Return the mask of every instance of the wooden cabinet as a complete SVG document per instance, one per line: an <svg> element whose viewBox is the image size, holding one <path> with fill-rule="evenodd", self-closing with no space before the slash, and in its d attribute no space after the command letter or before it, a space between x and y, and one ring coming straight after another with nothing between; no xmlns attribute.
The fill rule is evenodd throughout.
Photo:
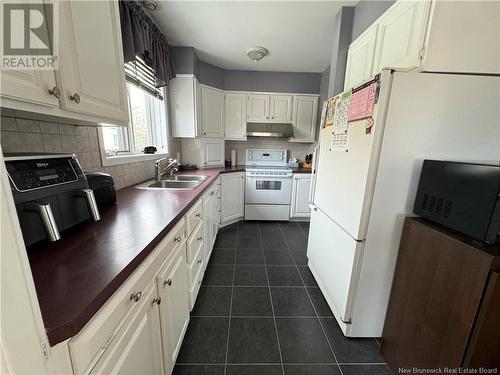
<svg viewBox="0 0 500 375"><path fill-rule="evenodd" d="M244 93L225 93L225 114L224 118L225 124L225 140L247 140L246 131L247 109L247 95Z"/></svg>
<svg viewBox="0 0 500 375"><path fill-rule="evenodd" d="M270 122L281 123L290 123L292 120L292 112L293 96L289 95L276 95L272 94L270 97Z"/></svg>
<svg viewBox="0 0 500 375"><path fill-rule="evenodd" d="M198 138L194 139L182 139L182 161L185 163L195 164L201 167L209 167L222 166L224 165L225 145L223 139L209 138Z"/></svg>
<svg viewBox="0 0 500 375"><path fill-rule="evenodd" d="M200 106L201 100L201 90L195 77L191 75L178 75L169 82L169 108L171 124L171 132L173 137L188 138L194 138L202 134Z"/></svg>
<svg viewBox="0 0 500 375"><path fill-rule="evenodd" d="M265 94L249 93L247 101L248 102L247 109L247 122L268 122L269 118L270 107L270 99L269 95Z"/></svg>
<svg viewBox="0 0 500 375"><path fill-rule="evenodd" d="M24 104L8 103L10 107L39 112L43 112L45 107L55 107L47 113L68 117L82 118L71 114L75 113L92 116L94 118L113 121L119 124L128 123L128 109L118 5L117 1L86 1L84 2L59 2L59 57L59 68L55 71L10 71L2 72L2 97L24 102ZM55 87L61 92L59 100L48 92ZM35 106L31 107L27 103Z"/></svg>
<svg viewBox="0 0 500 375"><path fill-rule="evenodd" d="M222 138L224 137L224 93L223 91L205 86L201 86L201 107L203 136L207 137Z"/></svg>
<svg viewBox="0 0 500 375"><path fill-rule="evenodd" d="M218 218L219 214L217 210L217 186L219 182L215 182L206 192L203 197L204 226L205 257L208 264L215 241L218 229L219 222Z"/></svg>
<svg viewBox="0 0 500 375"><path fill-rule="evenodd" d="M499 293L495 279L498 275L500 255L498 247L482 245L443 227L420 218L406 218L403 230L381 345L381 351L391 368L396 372L403 368L410 370L415 367L428 369L445 367L456 368L460 366L487 367L500 367L499 346L493 343L500 343L500 320L498 299Z"/></svg>
<svg viewBox="0 0 500 375"><path fill-rule="evenodd" d="M232 174L221 175L221 226L227 225L237 221L244 217L244 195L245 173L230 173Z"/></svg>
<svg viewBox="0 0 500 375"><path fill-rule="evenodd" d="M374 74L374 58L377 34L378 27L377 23L368 29L350 45L348 52L345 77L344 88L346 90L355 86Z"/></svg>
<svg viewBox="0 0 500 375"><path fill-rule="evenodd" d="M160 309L162 342L163 344L163 357L165 368L165 373L170 374L176 361L189 320L188 286L188 280L186 258L186 241L181 241L170 258L160 271L157 277L157 281L158 295L161 299Z"/></svg>
<svg viewBox="0 0 500 375"><path fill-rule="evenodd" d="M386 12L378 19L377 42L375 50L375 60L373 73L380 71L383 68L393 68L414 69L420 66L426 34L426 29L429 15L430 1L410 0L412 1L398 1Z"/></svg>
<svg viewBox="0 0 500 375"><path fill-rule="evenodd" d="M125 89L124 63L122 53L121 33L117 1L88 1L84 2L60 2L60 44L59 48L61 68L59 72L61 84L61 104L64 109L71 111L124 121L128 121L128 107Z"/></svg>
<svg viewBox="0 0 500 375"><path fill-rule="evenodd" d="M159 375L164 373L162 355L162 341L160 327L159 311L156 287L152 282L144 292L138 302L139 306L131 317L121 328L116 337L106 350L103 356L92 370L91 373L96 375L100 374L104 375L109 374L155 374Z"/></svg>
<svg viewBox="0 0 500 375"><path fill-rule="evenodd" d="M294 137L290 139L290 142L301 142L310 143L315 141L316 128L318 127L317 121L318 105L318 97L310 95L296 95L294 98L294 106L293 125Z"/></svg>
<svg viewBox="0 0 500 375"><path fill-rule="evenodd" d="M311 174L294 174L293 178L292 193L291 203L290 218L293 219L303 219L310 218L309 197L310 188L311 182Z"/></svg>

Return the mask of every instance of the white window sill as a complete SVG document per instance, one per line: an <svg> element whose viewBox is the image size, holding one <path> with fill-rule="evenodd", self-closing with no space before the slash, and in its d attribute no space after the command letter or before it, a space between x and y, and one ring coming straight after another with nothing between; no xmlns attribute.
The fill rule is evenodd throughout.
<svg viewBox="0 0 500 375"><path fill-rule="evenodd" d="M144 154L128 154L113 156L106 156L101 153L101 158L103 167L112 166L122 164L137 162L152 160L156 160L168 156L168 153Z"/></svg>

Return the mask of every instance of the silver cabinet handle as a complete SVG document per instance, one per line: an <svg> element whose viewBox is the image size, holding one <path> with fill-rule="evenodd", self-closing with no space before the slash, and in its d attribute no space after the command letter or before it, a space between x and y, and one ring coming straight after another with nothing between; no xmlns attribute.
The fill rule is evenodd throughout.
<svg viewBox="0 0 500 375"><path fill-rule="evenodd" d="M195 215L196 217L201 219L201 213L199 213Z"/></svg>
<svg viewBox="0 0 500 375"><path fill-rule="evenodd" d="M71 101L73 101L77 104L81 103L80 102L80 97L78 93L75 93L69 97Z"/></svg>
<svg viewBox="0 0 500 375"><path fill-rule="evenodd" d="M54 88L48 90L48 93L58 99L62 96L61 95L60 91L57 86L52 87Z"/></svg>
<svg viewBox="0 0 500 375"><path fill-rule="evenodd" d="M203 239L203 237L201 236L199 237L197 237L197 241L202 241Z"/></svg>
<svg viewBox="0 0 500 375"><path fill-rule="evenodd" d="M215 192L213 190L210 195L213 196L214 196Z"/></svg>
<svg viewBox="0 0 500 375"><path fill-rule="evenodd" d="M172 284L172 280L170 279L168 279L164 281L163 285L164 287L168 285L169 286L173 285Z"/></svg>
<svg viewBox="0 0 500 375"><path fill-rule="evenodd" d="M153 300L153 304L156 303L158 305L162 304L161 303L161 298L159 297L155 297Z"/></svg>
<svg viewBox="0 0 500 375"><path fill-rule="evenodd" d="M182 240L182 238L180 237L176 237L174 240L174 242L180 243Z"/></svg>
<svg viewBox="0 0 500 375"><path fill-rule="evenodd" d="M38 201L33 202L29 202L24 205L24 209L30 211L34 211L39 214L48 240L52 242L59 240L61 237L50 204L46 202Z"/></svg>
<svg viewBox="0 0 500 375"><path fill-rule="evenodd" d="M196 262L199 264L201 264L203 262L203 258L201 258Z"/></svg>
<svg viewBox="0 0 500 375"><path fill-rule="evenodd" d="M135 301L133 302L138 302L140 299L142 295L142 292L140 291L134 294L131 294L130 299L131 300Z"/></svg>

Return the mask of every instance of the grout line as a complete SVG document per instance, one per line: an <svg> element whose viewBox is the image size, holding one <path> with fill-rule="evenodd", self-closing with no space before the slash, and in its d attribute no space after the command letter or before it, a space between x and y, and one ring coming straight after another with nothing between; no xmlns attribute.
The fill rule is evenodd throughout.
<svg viewBox="0 0 500 375"><path fill-rule="evenodd" d="M231 325L232 311L232 307L234 291L234 284L235 276L236 268L235 270L236 260L236 250L235 250L233 266L233 273L231 289L230 307L229 312L229 316L228 329L226 347L226 352L224 368L224 375L228 374L227 373L227 367L228 357L229 347L230 333ZM239 224L236 230L236 245L238 241Z"/></svg>
<svg viewBox="0 0 500 375"><path fill-rule="evenodd" d="M338 365L334 362L315 362L313 363L309 362L305 363L296 362L290 363L284 362L283 365L290 366L315 366L334 365ZM266 363L228 363L227 366L279 366L282 364L279 362L270 362ZM389 366L385 363L376 362L374 363L368 363L362 362L358 363L354 362L340 362L339 365L346 366ZM197 363L184 362L182 363L176 363L176 365L181 366L224 366L226 363L205 363L201 362Z"/></svg>
<svg viewBox="0 0 500 375"><path fill-rule="evenodd" d="M276 318L272 296L271 289L266 261L264 265L265 266L266 276L268 284L268 290L271 306L274 324L277 342L280 358L281 364L282 374L285 375L285 373L281 348L278 331L277 326ZM259 229L259 235L261 235L260 229L260 225L257 221L258 231ZM261 244L262 242L262 236L261 238Z"/></svg>
<svg viewBox="0 0 500 375"><path fill-rule="evenodd" d="M343 373L338 361L337 357L330 342L327 335L320 318L318 314L315 306L307 288L307 286L304 280L296 262L292 255L293 260L295 264L296 269L303 284L307 295L309 299L315 313L317 319L320 325L322 331L327 342L331 352L335 360L335 362L338 368L341 375L343 375ZM280 229L282 233L282 234L285 238L285 241L288 247L288 242L280 225Z"/></svg>

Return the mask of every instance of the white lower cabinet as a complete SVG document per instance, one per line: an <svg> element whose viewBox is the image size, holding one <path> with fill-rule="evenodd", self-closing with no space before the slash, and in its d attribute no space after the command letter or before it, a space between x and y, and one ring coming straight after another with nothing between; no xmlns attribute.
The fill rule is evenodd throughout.
<svg viewBox="0 0 500 375"><path fill-rule="evenodd" d="M164 266L157 277L158 294L160 301L161 332L163 347L163 357L165 369L165 373L170 374L173 368L183 340L189 321L188 286L188 282L186 258L186 245L183 241L183 245L178 247L172 258Z"/></svg>
<svg viewBox="0 0 500 375"><path fill-rule="evenodd" d="M102 358L92 370L91 374L100 374L104 375L111 374L163 374L163 368L161 344L162 340L160 330L159 308L158 307L156 286L152 283L145 290L139 302L140 304L128 321L124 324L111 344L104 353Z"/></svg>
<svg viewBox="0 0 500 375"><path fill-rule="evenodd" d="M232 174L221 175L221 227L235 222L244 217L244 193L245 173L230 173Z"/></svg>
<svg viewBox="0 0 500 375"><path fill-rule="evenodd" d="M292 192L292 196L290 214L290 219L305 219L310 217L309 198L309 193L311 182L311 174L294 174L293 179Z"/></svg>

